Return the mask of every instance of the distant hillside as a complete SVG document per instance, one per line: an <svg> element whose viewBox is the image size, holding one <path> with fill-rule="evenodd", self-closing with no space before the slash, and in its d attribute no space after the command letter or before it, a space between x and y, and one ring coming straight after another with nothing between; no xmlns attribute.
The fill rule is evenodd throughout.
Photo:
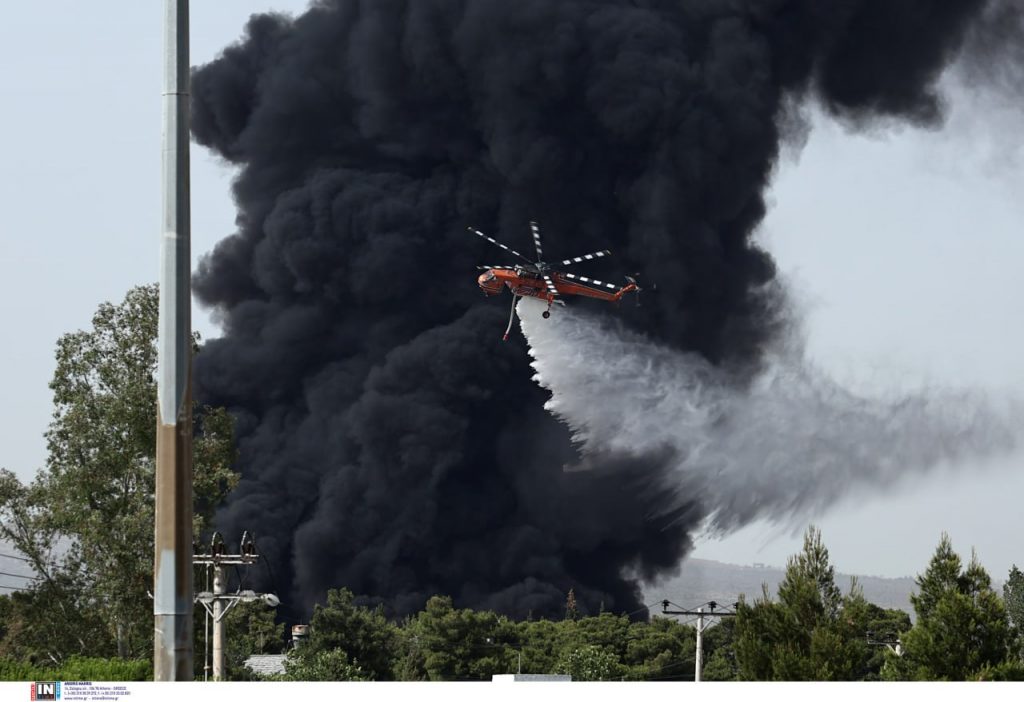
<svg viewBox="0 0 1024 702"><path fill-rule="evenodd" d="M781 568L757 566L743 566L692 558L685 561L679 576L645 588L644 601L650 604L667 599L680 606L690 608L713 600L723 605L730 605L738 599L739 594L745 594L749 601L761 594L763 582L767 584L770 593L774 596L785 572ZM888 578L857 576L866 597L869 601L886 608L902 609L913 615L908 596L917 589L912 578ZM27 563L7 556L17 554L11 545L0 541L0 594L28 586L29 581L2 573L32 576L33 572ZM844 592L849 590L851 576L837 574L837 583ZM657 612L661 607L653 607L651 612ZM996 582L997 589L1002 587Z"/></svg>
<svg viewBox="0 0 1024 702"><path fill-rule="evenodd" d="M767 584L770 594L774 596L784 574L783 568L733 565L709 560L691 558L684 562L679 576L645 589L645 601L649 603L667 599L683 607L690 608L712 600L724 605L732 605L741 593L747 596L748 601L761 595L763 583ZM856 576L868 601L885 608L901 609L913 615L909 597L917 590L913 578L885 578L866 576ZM851 576L837 573L837 583L844 593L849 591ZM656 607L651 610L655 612L660 608Z"/></svg>

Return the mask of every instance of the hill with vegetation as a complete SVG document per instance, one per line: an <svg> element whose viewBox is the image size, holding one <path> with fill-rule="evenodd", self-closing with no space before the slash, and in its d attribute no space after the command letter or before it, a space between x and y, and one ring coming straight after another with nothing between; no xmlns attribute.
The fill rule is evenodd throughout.
<svg viewBox="0 0 1024 702"><path fill-rule="evenodd" d="M742 594L750 601L761 595L763 586L767 586L770 592L775 592L785 577L785 569L761 565L735 565L711 560L691 558L683 563L680 574L669 580L645 588L645 602L656 603L666 599L681 606L689 607L712 601L725 605L732 605ZM910 598L917 590L913 577L889 578L836 573L836 585L844 592L848 592L855 578L862 590L866 600L886 609L900 609L914 616Z"/></svg>

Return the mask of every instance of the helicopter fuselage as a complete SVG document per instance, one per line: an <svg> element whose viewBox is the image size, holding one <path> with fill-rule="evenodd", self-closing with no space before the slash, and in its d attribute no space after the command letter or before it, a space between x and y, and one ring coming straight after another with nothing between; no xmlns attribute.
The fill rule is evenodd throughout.
<svg viewBox="0 0 1024 702"><path fill-rule="evenodd" d="M533 272L518 268L489 268L478 277L478 284L484 293L489 296L499 295L506 286L516 297L534 297L550 303L557 297L550 292L543 277ZM548 274L560 296L578 295L608 301L618 301L627 293L637 289L633 282L622 288L609 285L611 289L607 292L597 288L575 283L567 278L561 273L553 271ZM591 282L589 278L582 282ZM592 283L598 284L599 280Z"/></svg>

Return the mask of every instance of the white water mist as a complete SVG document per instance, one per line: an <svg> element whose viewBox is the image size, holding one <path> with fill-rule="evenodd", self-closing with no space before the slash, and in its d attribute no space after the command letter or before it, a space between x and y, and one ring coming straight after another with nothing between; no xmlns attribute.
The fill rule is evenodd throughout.
<svg viewBox="0 0 1024 702"><path fill-rule="evenodd" d="M609 316L599 316L568 307L556 309L549 320L542 319L543 303L525 299L518 306L522 329L529 341L536 381L552 393L545 407L570 427L582 455L671 456L675 466L666 489L675 491L681 501L697 500L707 515L709 532L724 534L762 517L777 522L816 515L854 489L879 490L948 462L979 460L1010 452L1018 446L1023 427L1016 404L1002 406L978 392L930 388L888 399L860 397L840 386L805 360L801 349L781 348L770 354L765 371L750 385L740 386L701 357L663 346L624 328Z"/></svg>

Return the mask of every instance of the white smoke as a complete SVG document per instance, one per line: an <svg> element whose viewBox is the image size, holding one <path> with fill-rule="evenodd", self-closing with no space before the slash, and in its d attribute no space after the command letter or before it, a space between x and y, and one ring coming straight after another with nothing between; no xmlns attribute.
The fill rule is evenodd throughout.
<svg viewBox="0 0 1024 702"><path fill-rule="evenodd" d="M986 458L1010 452L1019 444L1022 414L1014 402L1001 405L977 392L928 389L890 399L860 397L841 387L808 362L798 347L773 351L763 372L753 383L741 387L700 357L666 347L624 328L613 320L570 308L556 309L549 320L542 319L543 303L524 298L517 309L530 347L537 382L552 393L545 408L568 425L583 457L605 455L651 456L654 461L669 456L674 465L667 489L675 491L681 502L697 501L707 516L707 530L723 535L761 517L776 522L817 515L853 489L879 490L944 463Z"/></svg>

